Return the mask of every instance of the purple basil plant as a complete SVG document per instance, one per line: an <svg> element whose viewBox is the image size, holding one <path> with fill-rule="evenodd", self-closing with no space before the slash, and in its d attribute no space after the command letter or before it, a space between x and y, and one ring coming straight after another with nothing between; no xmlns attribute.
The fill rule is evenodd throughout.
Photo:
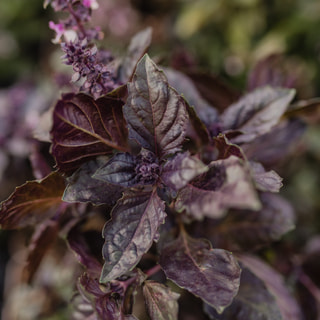
<svg viewBox="0 0 320 320"><path fill-rule="evenodd" d="M64 54L64 62L72 66L74 73L72 81L80 83L78 92L64 93L52 111L51 152L56 164L54 171L39 180L29 181L17 188L8 199L2 202L0 213L0 224L2 229L32 228L33 232L30 242L25 271L25 281L31 284L52 242L61 237L67 244L68 250L74 253L78 264L73 264L77 277L73 289L75 294L71 302L73 306L70 319L142 319L163 320L187 319L188 312L184 301L192 301L197 311L197 319L302 319L299 306L278 272L252 253L255 249L267 246L295 227L293 208L279 193L283 180L272 168L286 159L305 127L302 121L289 115L298 105L293 103L296 90L272 85L254 88L222 111L209 104L200 94L191 78L176 70L158 66L147 53L151 40L151 29L147 29L134 36L124 59L117 59L94 43L103 37L99 28L88 28L92 10L98 7L97 1L52 0L45 3L55 10L67 13L67 18L58 23L50 22L50 28L56 31L55 42L60 43ZM142 312L135 307L142 302L145 306Z"/></svg>

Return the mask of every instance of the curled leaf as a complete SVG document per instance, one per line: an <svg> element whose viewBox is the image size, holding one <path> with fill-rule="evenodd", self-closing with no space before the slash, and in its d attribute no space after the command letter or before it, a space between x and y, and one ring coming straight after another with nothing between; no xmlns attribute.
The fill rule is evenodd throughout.
<svg viewBox="0 0 320 320"><path fill-rule="evenodd" d="M208 167L201 162L196 156L192 156L187 152L185 153L181 153L177 154L174 158L168 160L164 165L161 177L164 183L168 186L175 190L179 190L185 186L193 179L200 174L204 173L204 172L208 171Z"/></svg>
<svg viewBox="0 0 320 320"><path fill-rule="evenodd" d="M227 159L213 161L209 166L210 169L207 173L191 182L184 188L179 191L176 203L176 209L180 211L184 210L193 217L200 220L205 217L216 218L220 218L225 215L227 209L232 208L238 208L256 210L260 209L261 205L254 187L249 171L243 164L239 158L232 156Z"/></svg>
<svg viewBox="0 0 320 320"><path fill-rule="evenodd" d="M239 101L231 105L221 116L221 120L224 130L240 130L244 133L232 139L232 142L237 143L247 143L268 132L277 124L281 116L284 114L295 94L295 90L291 89L277 88L266 86L255 90L242 97Z"/></svg>
<svg viewBox="0 0 320 320"><path fill-rule="evenodd" d="M58 207L62 204L62 200L61 200L65 186L64 178L56 172L53 172L43 179L41 180L36 180L27 182L21 186L16 188L9 198L1 203L0 216L0 226L4 229L13 229L25 227L30 225L34 225L51 217L57 213Z"/></svg>

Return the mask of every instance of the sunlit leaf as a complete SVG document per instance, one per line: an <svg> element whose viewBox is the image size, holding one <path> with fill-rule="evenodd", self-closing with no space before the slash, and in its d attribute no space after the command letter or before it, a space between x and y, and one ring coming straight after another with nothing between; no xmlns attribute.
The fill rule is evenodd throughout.
<svg viewBox="0 0 320 320"><path fill-rule="evenodd" d="M284 114L295 94L295 90L291 89L275 88L267 86L255 90L242 97L239 101L230 106L221 116L222 125L224 130L232 130L236 129L240 130L244 133L232 139L232 143L244 143L249 142L262 135L270 131L278 122L281 116Z"/></svg>
<svg viewBox="0 0 320 320"><path fill-rule="evenodd" d="M149 315L152 320L178 320L178 305L177 300L180 295L174 292L168 287L155 281L145 281L143 288L143 294L145 299L147 310Z"/></svg>
<svg viewBox="0 0 320 320"><path fill-rule="evenodd" d="M276 172L272 170L270 171L266 171L260 163L255 162L251 162L250 165L257 188L261 191L268 192L279 192L279 191L283 184L282 183L282 179Z"/></svg>
<svg viewBox="0 0 320 320"><path fill-rule="evenodd" d="M180 211L184 210L193 217L197 219L201 219L205 217L216 218L220 218L225 215L226 209L233 208L239 208L257 210L261 209L261 205L256 192L249 172L239 158L232 156L227 159L213 161L209 166L209 171L204 176L194 180L179 192L176 203L176 209Z"/></svg>
<svg viewBox="0 0 320 320"><path fill-rule="evenodd" d="M160 263L167 277L181 287L186 289L213 307L220 313L231 303L238 290L240 282L240 268L236 260L231 253L221 249L212 249L208 241L200 239L196 239L192 238L182 231L177 239L169 243L161 250Z"/></svg>
<svg viewBox="0 0 320 320"><path fill-rule="evenodd" d="M148 192L137 192L128 190L118 202L112 212L112 219L108 221L104 228L103 233L105 241L103 248L103 256L105 260L100 280L105 283L114 279L124 274L134 267L139 261L144 253L148 251L156 237L158 228L164 221L166 215L164 211L164 202L158 196L156 191Z"/></svg>
<svg viewBox="0 0 320 320"><path fill-rule="evenodd" d="M138 63L132 82L128 82L128 88L129 94L127 102L124 107L124 115L128 124L130 138L135 140L144 148L151 151L159 157L161 157L179 150L184 139L188 122L188 117L184 100L174 89L169 86L165 75L146 54Z"/></svg>
<svg viewBox="0 0 320 320"><path fill-rule="evenodd" d="M186 153L181 153L177 154L174 158L170 158L167 162L163 167L163 169L161 177L164 183L168 186L175 190L178 190L184 187L189 182L198 175L208 171L208 167L201 162L197 157L189 155L187 151Z"/></svg>
<svg viewBox="0 0 320 320"><path fill-rule="evenodd" d="M122 115L122 101L111 97L105 96L96 100L85 94L81 93L79 94L66 94L57 103L54 110L54 120L51 132L52 138L52 153L56 160L59 169L66 172L75 170L83 163L88 161L93 157L100 155L112 153L114 149L126 151L126 139L127 131L125 122Z"/></svg>
<svg viewBox="0 0 320 320"><path fill-rule="evenodd" d="M58 213L58 209L62 202L61 198L65 187L65 183L63 177L56 172L54 172L41 180L30 181L19 187L13 192L9 198L1 203L0 216L0 226L4 229L13 229L25 227L30 225L34 225L47 219Z"/></svg>

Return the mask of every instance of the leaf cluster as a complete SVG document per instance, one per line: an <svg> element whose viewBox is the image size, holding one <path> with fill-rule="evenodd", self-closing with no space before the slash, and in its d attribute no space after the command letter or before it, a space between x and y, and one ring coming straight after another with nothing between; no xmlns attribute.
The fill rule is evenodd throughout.
<svg viewBox="0 0 320 320"><path fill-rule="evenodd" d="M141 290L147 313L152 320L178 319L179 301L189 292L203 303L203 310L210 319L300 319L300 310L276 272L255 256L247 255L248 251L263 247L278 239L294 227L294 215L290 204L278 194L283 179L270 167L287 156L289 148L303 132L304 123L287 115L295 93L293 89L265 86L254 89L220 112L202 98L191 79L175 70L160 68L145 52L151 40L144 34L144 40L132 44L131 51L119 69L126 84L97 99L83 93L65 93L54 107L51 134L51 152L56 162L56 171L39 180L30 181L20 187L1 205L0 224L3 229L34 227L35 232L31 241L27 267L27 279L31 281L51 241L62 234L83 269L77 283L77 294L74 299L74 311L78 319L138 319L133 315L136 291ZM85 237L89 223L99 212L99 225L94 227L92 237ZM273 278L280 279L278 284L272 283Z"/></svg>

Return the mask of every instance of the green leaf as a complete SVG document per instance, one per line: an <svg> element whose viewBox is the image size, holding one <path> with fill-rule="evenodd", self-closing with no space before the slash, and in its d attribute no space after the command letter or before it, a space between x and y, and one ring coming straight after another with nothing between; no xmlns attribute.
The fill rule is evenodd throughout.
<svg viewBox="0 0 320 320"><path fill-rule="evenodd" d="M17 188L9 198L1 203L0 216L0 226L4 229L12 229L21 228L39 223L51 217L57 213L57 209L61 205L62 201L61 199L65 188L65 183L63 177L55 171L43 179L39 180L29 181Z"/></svg>
<svg viewBox="0 0 320 320"><path fill-rule="evenodd" d="M165 75L146 54L139 62L135 71L132 82L128 82L128 90L129 94L126 105L124 107L124 115L128 125L129 133L129 137L135 140L144 148L154 153L160 158L168 154L173 153L180 149L185 136L188 123L188 116L184 100L174 89L169 86Z"/></svg>
<svg viewBox="0 0 320 320"><path fill-rule="evenodd" d="M112 214L112 219L107 222L103 231L103 235L105 239L105 243L103 247L103 255L105 262L100 279L101 282L105 283L117 278L129 271L139 262L143 254L148 251L157 235L158 228L164 221L166 215L164 209L164 202L158 196L155 190L151 192L136 192L132 190L128 190L113 209Z"/></svg>
<svg viewBox="0 0 320 320"><path fill-rule="evenodd" d="M231 303L238 290L240 282L240 268L236 260L231 253L221 249L212 249L210 244L207 240L190 238L183 230L177 239L164 246L161 252L160 263L167 277L181 287L186 289L213 307L220 313Z"/></svg>
<svg viewBox="0 0 320 320"><path fill-rule="evenodd" d="M179 307L177 301L180 295L174 292L168 287L155 281L145 281L143 288L143 294L145 299L147 310L151 320L178 320L178 309Z"/></svg>

